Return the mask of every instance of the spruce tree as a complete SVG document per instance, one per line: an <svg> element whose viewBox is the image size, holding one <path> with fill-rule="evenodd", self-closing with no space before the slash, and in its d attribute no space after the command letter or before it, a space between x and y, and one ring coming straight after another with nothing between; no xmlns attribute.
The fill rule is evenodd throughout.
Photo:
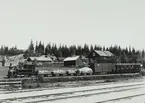
<svg viewBox="0 0 145 103"><path fill-rule="evenodd" d="M32 39L28 48L28 50L30 53L34 53L34 45Z"/></svg>

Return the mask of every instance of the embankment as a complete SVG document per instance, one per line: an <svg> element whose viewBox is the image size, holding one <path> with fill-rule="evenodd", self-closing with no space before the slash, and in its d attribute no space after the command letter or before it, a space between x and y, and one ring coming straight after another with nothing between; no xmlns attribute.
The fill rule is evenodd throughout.
<svg viewBox="0 0 145 103"><path fill-rule="evenodd" d="M61 82L68 82L83 81L93 81L91 80L95 81L93 80L104 82L106 82L114 80L120 80L135 78L140 77L142 76L138 73L133 73L135 74L116 74L100 75L94 75L78 76L70 76L50 77L36 78L24 79L22 80L22 84L23 88L31 88L42 87L42 83L43 85L47 84L51 84Z"/></svg>

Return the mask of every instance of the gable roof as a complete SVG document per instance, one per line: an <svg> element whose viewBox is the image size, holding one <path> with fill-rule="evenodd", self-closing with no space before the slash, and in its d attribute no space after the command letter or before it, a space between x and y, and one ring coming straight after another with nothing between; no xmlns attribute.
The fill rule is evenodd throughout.
<svg viewBox="0 0 145 103"><path fill-rule="evenodd" d="M109 51L103 51L109 56L115 56Z"/></svg>
<svg viewBox="0 0 145 103"><path fill-rule="evenodd" d="M105 52L98 50L93 50L100 56L108 56Z"/></svg>
<svg viewBox="0 0 145 103"><path fill-rule="evenodd" d="M52 59L49 57L29 57L33 62L33 60L42 61L51 61L52 63Z"/></svg>
<svg viewBox="0 0 145 103"><path fill-rule="evenodd" d="M63 60L64 61L72 61L76 60L81 56L75 56L73 57L68 57Z"/></svg>
<svg viewBox="0 0 145 103"><path fill-rule="evenodd" d="M94 50L99 56L109 57L114 55L109 51L106 51Z"/></svg>

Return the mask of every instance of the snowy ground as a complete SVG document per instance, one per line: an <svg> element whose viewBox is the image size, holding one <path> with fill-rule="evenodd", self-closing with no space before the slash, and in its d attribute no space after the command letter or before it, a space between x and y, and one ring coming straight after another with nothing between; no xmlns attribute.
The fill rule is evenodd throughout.
<svg viewBox="0 0 145 103"><path fill-rule="evenodd" d="M112 83L108 83L100 85L92 85L81 87L62 88L56 89L51 90L46 88L44 89L39 89L23 91L11 92L5 92L7 91L0 92L0 102L5 103L39 103L75 103L118 103L145 103L145 78L140 79L142 80L129 80Z"/></svg>

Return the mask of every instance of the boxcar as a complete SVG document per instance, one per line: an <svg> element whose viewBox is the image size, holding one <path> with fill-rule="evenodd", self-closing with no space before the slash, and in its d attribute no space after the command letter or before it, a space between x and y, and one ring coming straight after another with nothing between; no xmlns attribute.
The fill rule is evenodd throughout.
<svg viewBox="0 0 145 103"><path fill-rule="evenodd" d="M94 74L111 74L126 73L139 73L141 69L142 65L139 63L94 63L94 65L92 67Z"/></svg>

